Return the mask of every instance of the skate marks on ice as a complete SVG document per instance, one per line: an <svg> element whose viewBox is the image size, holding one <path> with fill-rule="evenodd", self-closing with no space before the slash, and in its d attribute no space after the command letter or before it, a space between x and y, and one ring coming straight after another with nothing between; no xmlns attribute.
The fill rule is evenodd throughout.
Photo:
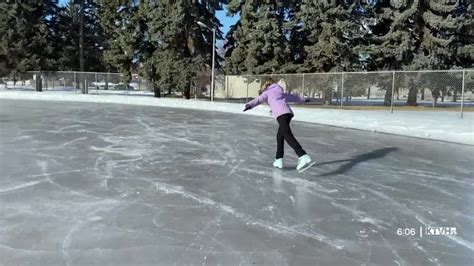
<svg viewBox="0 0 474 266"><path fill-rule="evenodd" d="M472 259L472 238L465 233L449 238L427 238L396 236L396 228L415 226L456 226L460 232L472 231L473 212L466 206L473 202L472 168L469 155L473 151L464 147L454 153L448 152L459 146L442 145L423 151L425 145L401 138L379 135L375 139L368 138L365 133L301 124L295 127L295 134L302 137L306 148L318 165L303 173L272 169L271 161L273 153L275 124L273 120L207 112L108 105L58 103L45 105L27 102L24 107L42 110L45 117L38 117L33 113L12 112L9 117L21 116L20 122L8 122L0 138L2 157L9 162L1 166L4 173L0 182L1 225L0 256L11 258L7 263L30 263L38 259L50 264L109 264L113 263L144 264L162 263L177 264L273 264L277 265L314 264L350 265L359 264L461 264ZM444 158L435 155L441 151L447 152ZM289 161L295 160L287 146ZM22 241L32 235L35 241Z"/></svg>
<svg viewBox="0 0 474 266"><path fill-rule="evenodd" d="M437 226L456 226L466 231L472 231L472 213L467 206L449 209L444 206L457 206L461 202L472 200L472 185L466 188L451 184L449 188L434 185L413 173L399 177L396 170L392 171L378 167L379 172L373 171L371 175L366 177L362 176L343 174L332 176L330 180L321 178L318 174L302 177L287 177L285 172L273 170L274 183L280 192L285 183L300 184L298 189L319 198L318 202L325 200L334 208L345 212L347 219L338 219L332 222L330 218L325 222L331 221L337 228L350 228L357 224L361 225L361 229L353 228L360 240L358 244L363 247L363 240L370 240L365 246L368 250L379 249L384 246L394 254L396 262L402 264L421 256L434 264L445 264L451 261L457 261L462 265L472 260L472 239L466 234L455 236L427 238L403 236L395 236L398 228ZM336 189L329 191L316 192L310 187L319 187L314 184L325 184L326 188L331 184ZM293 205L297 207L298 203L305 200L298 199L299 192L288 196ZM315 221L307 227L328 228L324 222ZM449 191L454 189L460 191L460 197ZM343 239L350 235L346 233L338 238ZM327 235L331 229L322 229ZM351 245L347 244L345 251L350 250ZM412 246L412 252L407 251L408 246ZM387 181L384 176L393 179ZM439 175L432 173L429 177Z"/></svg>

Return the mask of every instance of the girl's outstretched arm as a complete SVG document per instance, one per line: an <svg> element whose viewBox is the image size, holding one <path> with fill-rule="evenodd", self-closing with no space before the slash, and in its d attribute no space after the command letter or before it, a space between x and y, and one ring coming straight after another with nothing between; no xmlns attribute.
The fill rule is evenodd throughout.
<svg viewBox="0 0 474 266"><path fill-rule="evenodd" d="M305 99L296 95L291 94L287 94L285 93L284 95L286 100L289 102L303 103L305 103Z"/></svg>
<svg viewBox="0 0 474 266"><path fill-rule="evenodd" d="M267 94L265 92L261 94L261 95L250 101L245 105L245 107L244 111L246 111L255 107L261 104L262 103L267 101Z"/></svg>

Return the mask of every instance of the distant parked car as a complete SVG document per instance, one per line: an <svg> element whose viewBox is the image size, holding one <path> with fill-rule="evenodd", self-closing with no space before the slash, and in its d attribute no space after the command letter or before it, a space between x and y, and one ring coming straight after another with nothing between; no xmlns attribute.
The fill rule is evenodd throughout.
<svg viewBox="0 0 474 266"><path fill-rule="evenodd" d="M114 86L115 91L116 90L134 90L134 88L133 87L129 85L127 87L127 85L123 83L120 83Z"/></svg>
<svg viewBox="0 0 474 266"><path fill-rule="evenodd" d="M107 82L91 82L91 86L93 86L93 87L101 90L105 90L114 89L114 88L117 84L111 82L105 83Z"/></svg>

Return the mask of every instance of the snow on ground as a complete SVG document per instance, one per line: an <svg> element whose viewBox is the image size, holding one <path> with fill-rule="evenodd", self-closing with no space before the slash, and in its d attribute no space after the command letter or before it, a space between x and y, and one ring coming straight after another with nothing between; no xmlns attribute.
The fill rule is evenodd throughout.
<svg viewBox="0 0 474 266"><path fill-rule="evenodd" d="M460 119L460 112L444 111L428 111L424 112L395 110L393 114L384 110L370 111L303 108L305 107L294 107L295 116L294 121L308 122L340 127L364 130L422 138L474 145L474 113L464 112L464 118ZM107 103L184 108L242 114L243 104L191 100L173 99L146 97L129 97L122 95L90 95L59 93L52 91L42 93L21 91L0 91L0 99L17 99L86 102ZM269 117L269 106L261 106L243 114Z"/></svg>

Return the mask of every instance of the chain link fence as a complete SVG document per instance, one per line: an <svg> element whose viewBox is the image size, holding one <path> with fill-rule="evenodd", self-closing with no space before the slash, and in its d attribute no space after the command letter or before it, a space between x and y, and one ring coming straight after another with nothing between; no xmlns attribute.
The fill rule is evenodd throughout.
<svg viewBox="0 0 474 266"><path fill-rule="evenodd" d="M407 109L411 110L415 106L435 108L458 108L462 114L465 110L474 110L474 70L448 70L446 71L400 71L324 73L247 75L232 76L216 75L214 82L214 90L211 89L212 77L205 74L196 76L191 83L191 98L205 100L211 100L212 96L215 101L222 101L244 103L258 96L258 91L264 78L271 77L282 86L286 93L296 94L310 100L309 107L318 107L362 109L369 109L374 108L396 110ZM0 79L0 90L52 91L68 93L83 93L106 95L134 95L153 96L153 84L136 74L132 75L132 80L128 85L124 84L122 75L117 73L69 72L65 71L53 72L37 72L33 71L6 78ZM161 91L161 95L165 97L183 97L183 92L169 89Z"/></svg>
<svg viewBox="0 0 474 266"><path fill-rule="evenodd" d="M391 111L401 109L413 110L414 106L449 109L458 108L462 112L466 110L474 110L474 70L450 70L446 71L392 71L370 72L350 72L328 73L257 75L225 76L225 96L219 97L230 102L245 102L258 96L258 91L263 78L272 77L277 83L281 85L286 93L296 94L310 100L310 106L318 106L357 109L390 109Z"/></svg>
<svg viewBox="0 0 474 266"><path fill-rule="evenodd" d="M211 92L212 76L208 75L199 75L195 77L191 85L192 86L191 91L191 98L205 100L211 100ZM214 100L226 100L226 86L225 82L227 77L223 75L216 75L214 81Z"/></svg>
<svg viewBox="0 0 474 266"><path fill-rule="evenodd" d="M463 71L438 72L434 71L430 72L396 72L394 88L396 106L400 107L404 105L413 106L446 107L453 107L460 106L460 103L463 90Z"/></svg>
<svg viewBox="0 0 474 266"><path fill-rule="evenodd" d="M119 95L124 94L153 95L153 86L148 81L142 78L137 75L133 75L131 82L128 86L123 82L123 76L118 73L82 72L65 71L51 72L46 72L33 71L0 79L0 90L44 91L47 92L78 93L99 94L104 94Z"/></svg>

